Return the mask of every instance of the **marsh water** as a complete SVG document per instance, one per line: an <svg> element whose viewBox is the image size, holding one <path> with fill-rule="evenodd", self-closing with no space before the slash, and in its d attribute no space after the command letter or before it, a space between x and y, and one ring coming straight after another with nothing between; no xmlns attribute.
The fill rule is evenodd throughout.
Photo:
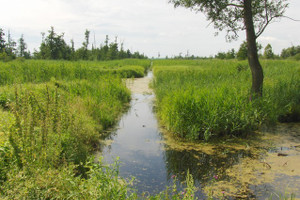
<svg viewBox="0 0 300 200"><path fill-rule="evenodd" d="M148 87L149 82L152 77L151 71L145 78L132 81L129 85L133 93L130 108L122 117L117 126L103 141L99 155L103 156L103 161L109 164L114 162L118 156L120 162L119 173L125 180L135 176L134 186L140 194L144 192L152 194L156 194L172 184L172 177L176 176L178 183L184 181L188 170L192 174L198 191L196 195L200 198L204 198L209 195L218 198L224 195L231 199L239 198L256 199L264 199L271 196L276 199L285 194L293 194L300 199L300 124L281 124L271 129L262 130L255 138L248 138L244 140L228 140L214 144L194 143L175 140L159 126L154 109L154 95Z"/></svg>

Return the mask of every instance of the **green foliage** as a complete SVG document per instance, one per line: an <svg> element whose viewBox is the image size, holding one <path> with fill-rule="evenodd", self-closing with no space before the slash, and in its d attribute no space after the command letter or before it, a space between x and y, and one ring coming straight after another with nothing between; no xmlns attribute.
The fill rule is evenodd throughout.
<svg viewBox="0 0 300 200"><path fill-rule="evenodd" d="M273 52L272 47L269 43L265 48L264 51L264 58L269 59L274 59L275 56Z"/></svg>
<svg viewBox="0 0 300 200"><path fill-rule="evenodd" d="M299 61L300 59L300 53L297 53L296 55L291 58L297 61Z"/></svg>
<svg viewBox="0 0 300 200"><path fill-rule="evenodd" d="M5 34L2 28L0 28L0 53L1 53L5 52L6 44L5 38Z"/></svg>
<svg viewBox="0 0 300 200"><path fill-rule="evenodd" d="M101 162L98 164L93 164L92 162L88 162L84 167L88 170L87 177L84 178L75 174L76 169L75 165L62 166L58 168L43 168L39 167L35 168L31 167L26 171L19 171L15 170L10 172L8 175L8 180L4 184L0 186L1 191L0 196L1 199L79 199L117 199L115 200L124 199L136 199L134 194L129 194L128 183L119 177L117 165L109 166L103 166Z"/></svg>
<svg viewBox="0 0 300 200"><path fill-rule="evenodd" d="M19 60L11 62L5 63L0 64L0 85L3 85L17 83L28 83L26 82L40 83L47 82L51 80L51 78L55 78L55 80L66 80L66 81L78 79L84 79L92 81L98 80L101 76L105 75L109 75L120 76L124 78L129 77L142 77L144 73L150 66L150 60L141 60L130 59L126 60L121 60L101 62L91 62L83 61L79 62L59 61L61 62L53 61L30 60L23 62Z"/></svg>
<svg viewBox="0 0 300 200"><path fill-rule="evenodd" d="M251 81L249 68L243 62L231 61L185 61L170 60L154 62L154 72L155 78L153 84L157 99L159 117L164 125L171 131L180 136L193 140L202 139L206 140L228 135L229 136L233 135L240 136L250 132L259 128L262 123L274 123L282 116L287 114L296 112L300 97L299 64L295 62L274 61L262 62L266 72L265 92L263 97L251 100L248 88Z"/></svg>
<svg viewBox="0 0 300 200"><path fill-rule="evenodd" d="M46 86L44 90L41 86L34 86L28 85L24 91L16 88L14 102L12 105L15 121L14 125L9 132L9 140L10 144L13 148L15 158L19 168L26 168L29 166L42 166L47 168L56 167L65 161L72 162L76 164L85 163L90 149L90 144L96 143L97 139L97 135L96 131L89 127L89 123L79 116L76 116L68 104L68 100L64 94L59 92L55 86Z"/></svg>
<svg viewBox="0 0 300 200"><path fill-rule="evenodd" d="M48 32L48 34L43 40L40 46L40 52L36 54L36 57L40 59L57 60L66 59L64 60L69 60L70 58L71 49L70 48L66 43L64 39L64 35L63 33L59 35L55 33L54 28L55 27L51 27L51 28Z"/></svg>
<svg viewBox="0 0 300 200"><path fill-rule="evenodd" d="M34 59L61 60L113 60L129 58L146 59L147 57L142 54L138 52L132 53L128 49L126 53L123 48L123 44L121 44L121 49L119 49L117 39L113 42L109 44L108 42L109 40L108 36L106 36L105 45L101 45L99 49L93 45L91 51L88 47L90 43L89 39L90 37L90 31L86 30L84 34L84 41L82 45L79 49L75 50L74 46L74 42L75 41L71 40L71 46L66 43L64 39L64 35L63 33L59 35L55 33L53 26L48 32L48 36L47 34L46 38L43 32L43 40L40 46L39 51L34 52Z"/></svg>
<svg viewBox="0 0 300 200"><path fill-rule="evenodd" d="M207 19L213 23L215 28L221 31L225 30L227 33L227 39L230 40L238 38L237 32L242 30L246 30L246 25L244 19L244 15L246 7L245 4L248 1L241 1L229 0L225 1L215 0L170 0L169 2L173 4L176 7L180 6L191 9L197 12L198 11L202 12L206 15ZM264 31L266 27L271 21L275 19L283 16L284 12L288 5L285 0L278 0L274 1L270 0L254 0L250 2L252 10L253 18L253 25L257 31L256 35L257 37Z"/></svg>
<svg viewBox="0 0 300 200"><path fill-rule="evenodd" d="M28 59L32 58L36 59L53 60L99 60L103 61L108 60L114 60L130 58L137 59L147 59L147 56L138 52L131 52L129 49L124 51L124 47L123 43L120 44L121 48L119 46L117 39L112 43L108 43L109 39L106 35L105 45L100 44L100 47L97 47L93 44L91 49L88 48L90 43L89 39L90 37L90 31L86 30L84 34L84 41L81 47L75 50L73 38L71 41L71 45L67 44L64 38L64 33L58 34L55 31L53 26L48 30L48 34L42 33L42 42L40 45L39 49L34 52L32 57L29 51L26 52L27 46L24 40L23 34L18 41L18 46L16 49L16 43L11 37L9 32L8 35L8 40L6 43L4 36L5 36L4 32L2 28L0 28L0 60L7 62L13 60L17 57L22 57Z"/></svg>
<svg viewBox="0 0 300 200"><path fill-rule="evenodd" d="M248 48L247 43L245 40L240 46L240 47L237 53L236 58L239 60L246 60L248 56L247 53L248 55ZM257 49L257 51L260 51L262 49L262 45L258 43L256 43Z"/></svg>
<svg viewBox="0 0 300 200"><path fill-rule="evenodd" d="M26 45L24 38L24 36L23 33L18 41L18 43L17 56L23 58L29 59L30 57L30 52L26 50L27 48L27 43Z"/></svg>
<svg viewBox="0 0 300 200"><path fill-rule="evenodd" d="M296 46L293 46L282 50L281 55L282 58L287 58L295 56L300 53L300 45Z"/></svg>
<svg viewBox="0 0 300 200"><path fill-rule="evenodd" d="M151 196L146 199L153 200L159 200L163 199L168 200L180 200L178 199L185 200L195 200L199 198L195 197L196 188L194 185L194 181L192 175L191 175L188 170L185 182L185 189L182 191L180 191L177 187L177 178L175 175L172 177L173 181L173 183L172 187L168 187L162 192L154 196Z"/></svg>
<svg viewBox="0 0 300 200"><path fill-rule="evenodd" d="M5 45L5 49L7 56L11 59L15 59L16 57L16 43L11 37L11 35L9 31L8 32L7 38L7 43Z"/></svg>
<svg viewBox="0 0 300 200"><path fill-rule="evenodd" d="M7 109L10 102L10 101L9 97L5 94L1 93L3 94L0 94L0 107L4 108L2 109Z"/></svg>
<svg viewBox="0 0 300 200"><path fill-rule="evenodd" d="M150 65L150 61L127 60L101 63L97 62L81 62L77 63L52 61L16 61L1 64L0 68L1 74L0 101L1 105L0 112L0 199L7 199L112 199L131 199L135 194L130 195L128 184L118 176L117 166L109 167L102 166L101 162L96 165L90 155L98 143L99 137L103 130L114 125L121 113L127 106L130 99L130 93L121 77L132 76L141 76Z"/></svg>
<svg viewBox="0 0 300 200"><path fill-rule="evenodd" d="M215 54L215 58L220 59L234 59L236 56L235 50L233 49L232 49L227 52L219 52L216 56Z"/></svg>
<svg viewBox="0 0 300 200"><path fill-rule="evenodd" d="M240 46L240 47L237 53L237 59L240 60L246 60L247 58L247 42L243 42Z"/></svg>

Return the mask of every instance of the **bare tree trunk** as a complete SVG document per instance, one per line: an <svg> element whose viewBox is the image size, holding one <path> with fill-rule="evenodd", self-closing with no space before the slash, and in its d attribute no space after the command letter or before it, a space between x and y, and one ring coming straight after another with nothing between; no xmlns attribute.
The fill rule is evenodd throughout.
<svg viewBox="0 0 300 200"><path fill-rule="evenodd" d="M252 74L252 87L251 92L252 92L251 96L262 96L263 86L263 78L264 78L263 74L263 70L258 58L258 54L257 50L256 39L255 31L253 21L252 8L251 4L252 0L244 0L244 22L246 29L246 33L248 52L248 63L249 63Z"/></svg>

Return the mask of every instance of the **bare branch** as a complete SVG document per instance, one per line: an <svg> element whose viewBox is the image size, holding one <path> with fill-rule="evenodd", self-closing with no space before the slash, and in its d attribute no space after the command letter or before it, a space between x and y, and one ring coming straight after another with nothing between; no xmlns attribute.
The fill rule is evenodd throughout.
<svg viewBox="0 0 300 200"><path fill-rule="evenodd" d="M259 33L256 33L256 38L257 38L263 33L266 28L271 22L272 20L276 18L281 17L289 19L293 21L300 22L300 20L297 20L287 16L277 15L271 17L271 18L270 20L267 14L266 16L266 22L264 26L257 32ZM265 12L267 13L267 11Z"/></svg>
<svg viewBox="0 0 300 200"><path fill-rule="evenodd" d="M280 15L276 15L274 16L269 19L268 18L267 16L266 19L267 17L265 25L257 32L259 33L256 33L256 38L257 38L263 33L266 28L274 18L281 17Z"/></svg>
<svg viewBox="0 0 300 200"><path fill-rule="evenodd" d="M300 22L300 20L294 19L290 17L286 16L281 16L281 17L289 19L293 21Z"/></svg>

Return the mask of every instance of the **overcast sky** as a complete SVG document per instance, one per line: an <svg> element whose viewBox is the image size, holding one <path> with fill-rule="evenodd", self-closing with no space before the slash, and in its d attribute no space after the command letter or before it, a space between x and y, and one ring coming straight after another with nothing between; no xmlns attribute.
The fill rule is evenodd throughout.
<svg viewBox="0 0 300 200"><path fill-rule="evenodd" d="M84 39L84 33L86 29L91 31L90 43L94 43L94 35L95 35L97 47L104 41L105 35L109 35L112 41L117 35L119 40L124 42L125 48L145 54L150 57L157 57L159 51L161 57L178 55L181 51L184 55L188 50L190 55L203 56L209 56L214 55L220 51L226 51L232 48L238 49L243 40L245 40L245 33L241 31L239 40L229 43L225 41L225 33L214 36L216 30L211 26L202 13L194 13L187 9L181 8L174 9L173 5L168 4L168 0L53 0L0 0L1 9L0 14L0 27L6 31L10 30L11 34L16 42L23 33L26 42L31 50L38 48L41 41L41 32L47 32L52 25L57 33L65 32L65 39L68 44L73 37L76 48L80 47ZM296 22L288 19L281 19L279 22L270 24L266 31L260 36L259 41L264 47L269 43L271 44L275 53L280 53L282 49L295 45L300 45L300 22ZM286 15L295 19L300 19L300 0L290 0L290 5L286 13Z"/></svg>

